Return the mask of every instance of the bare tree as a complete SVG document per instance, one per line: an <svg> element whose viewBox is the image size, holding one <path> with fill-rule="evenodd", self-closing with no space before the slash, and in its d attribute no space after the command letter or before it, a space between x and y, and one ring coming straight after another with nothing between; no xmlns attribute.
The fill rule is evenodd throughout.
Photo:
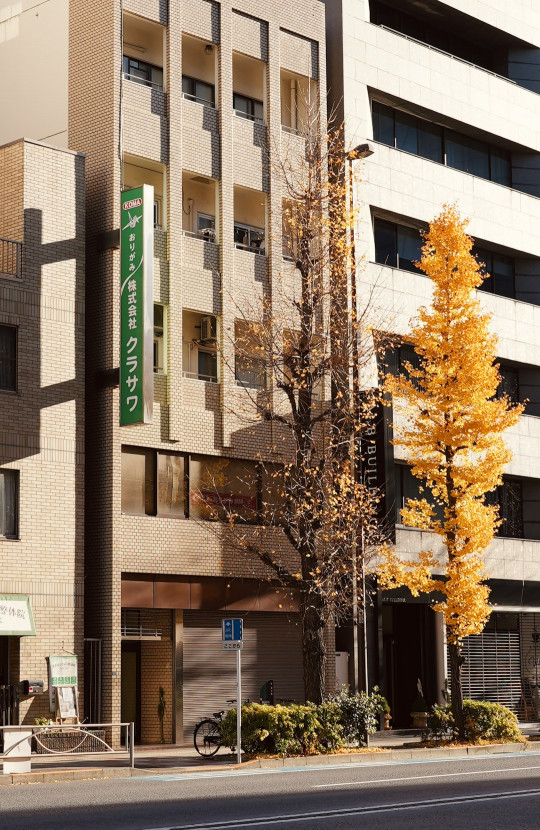
<svg viewBox="0 0 540 830"><path fill-rule="evenodd" d="M320 703L324 695L325 629L351 615L366 554L379 542L378 495L365 485L361 473L360 440L372 423L377 391L360 391L359 378L373 368L375 347L369 317L369 302L359 309L350 282L355 214L351 206L349 172L342 127L322 126L317 108L306 105L305 122L286 148L268 154L283 191L282 232L270 240L275 245L283 244L283 270L261 303L238 303L234 339L235 365L227 367L244 386L245 408L235 414L249 424L272 424L274 446L261 448L262 499L255 512L249 504L237 508L221 494L231 489L223 485L227 472L220 468L211 484L215 497L205 496L207 515L226 524L230 543L266 564L270 576L299 598L302 634L305 699Z"/></svg>

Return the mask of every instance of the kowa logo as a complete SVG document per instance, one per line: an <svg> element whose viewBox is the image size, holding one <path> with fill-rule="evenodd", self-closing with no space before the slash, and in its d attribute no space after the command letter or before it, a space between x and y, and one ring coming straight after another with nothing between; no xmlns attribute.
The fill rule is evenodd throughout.
<svg viewBox="0 0 540 830"><path fill-rule="evenodd" d="M129 210L135 207L142 205L142 200L141 198L137 198L129 201L124 202L122 206L123 210Z"/></svg>

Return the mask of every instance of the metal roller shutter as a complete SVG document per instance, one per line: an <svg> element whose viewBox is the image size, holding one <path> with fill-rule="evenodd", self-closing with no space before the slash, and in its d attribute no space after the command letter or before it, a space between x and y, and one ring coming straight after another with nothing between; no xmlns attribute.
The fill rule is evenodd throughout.
<svg viewBox="0 0 540 830"><path fill-rule="evenodd" d="M275 701L284 700L304 701L301 648L301 631L299 615L274 612L240 613L232 612L226 613L198 611L185 611L183 617L183 717L185 742L191 741L195 724L201 718L227 708L226 699L236 698L236 661L234 652L223 652L221 642L221 622L224 617L242 617L244 621L244 647L242 653L242 684L243 698L258 701L260 688L265 681L274 680Z"/></svg>
<svg viewBox="0 0 540 830"><path fill-rule="evenodd" d="M521 696L521 677L520 638L519 631L484 631L483 633L465 638L463 645L463 654L465 658L462 673L464 698L497 702L506 706L517 714Z"/></svg>

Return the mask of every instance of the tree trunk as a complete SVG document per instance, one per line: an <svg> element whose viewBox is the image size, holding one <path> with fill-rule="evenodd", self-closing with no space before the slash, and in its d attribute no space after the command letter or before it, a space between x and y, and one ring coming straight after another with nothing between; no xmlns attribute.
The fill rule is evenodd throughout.
<svg viewBox="0 0 540 830"><path fill-rule="evenodd" d="M304 687L306 700L318 704L322 702L324 695L324 671L325 655L324 632L325 625L323 609L312 596L309 595L301 600L302 638Z"/></svg>
<svg viewBox="0 0 540 830"><path fill-rule="evenodd" d="M458 740L465 741L465 728L463 708L462 677L462 667L464 660L461 650L461 642L455 643L448 643L448 653L450 661L451 677L451 708Z"/></svg>

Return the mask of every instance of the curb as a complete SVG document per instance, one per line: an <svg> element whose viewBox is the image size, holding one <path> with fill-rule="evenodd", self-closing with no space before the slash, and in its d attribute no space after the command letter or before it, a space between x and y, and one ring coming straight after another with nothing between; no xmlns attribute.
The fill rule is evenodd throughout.
<svg viewBox="0 0 540 830"><path fill-rule="evenodd" d="M467 756L480 756L521 752L535 751L536 747L529 742L519 743L491 744L482 746L415 748L390 749L376 752L366 752L343 754L254 759L240 764L223 765L219 767L211 765L170 768L149 769L118 767L110 767L79 769L49 770L18 774L0 775L0 786L39 783L54 783L70 781L174 775L213 772L217 770L232 771L249 768L256 769L280 769L341 764L358 764L378 762L392 762L452 758Z"/></svg>

